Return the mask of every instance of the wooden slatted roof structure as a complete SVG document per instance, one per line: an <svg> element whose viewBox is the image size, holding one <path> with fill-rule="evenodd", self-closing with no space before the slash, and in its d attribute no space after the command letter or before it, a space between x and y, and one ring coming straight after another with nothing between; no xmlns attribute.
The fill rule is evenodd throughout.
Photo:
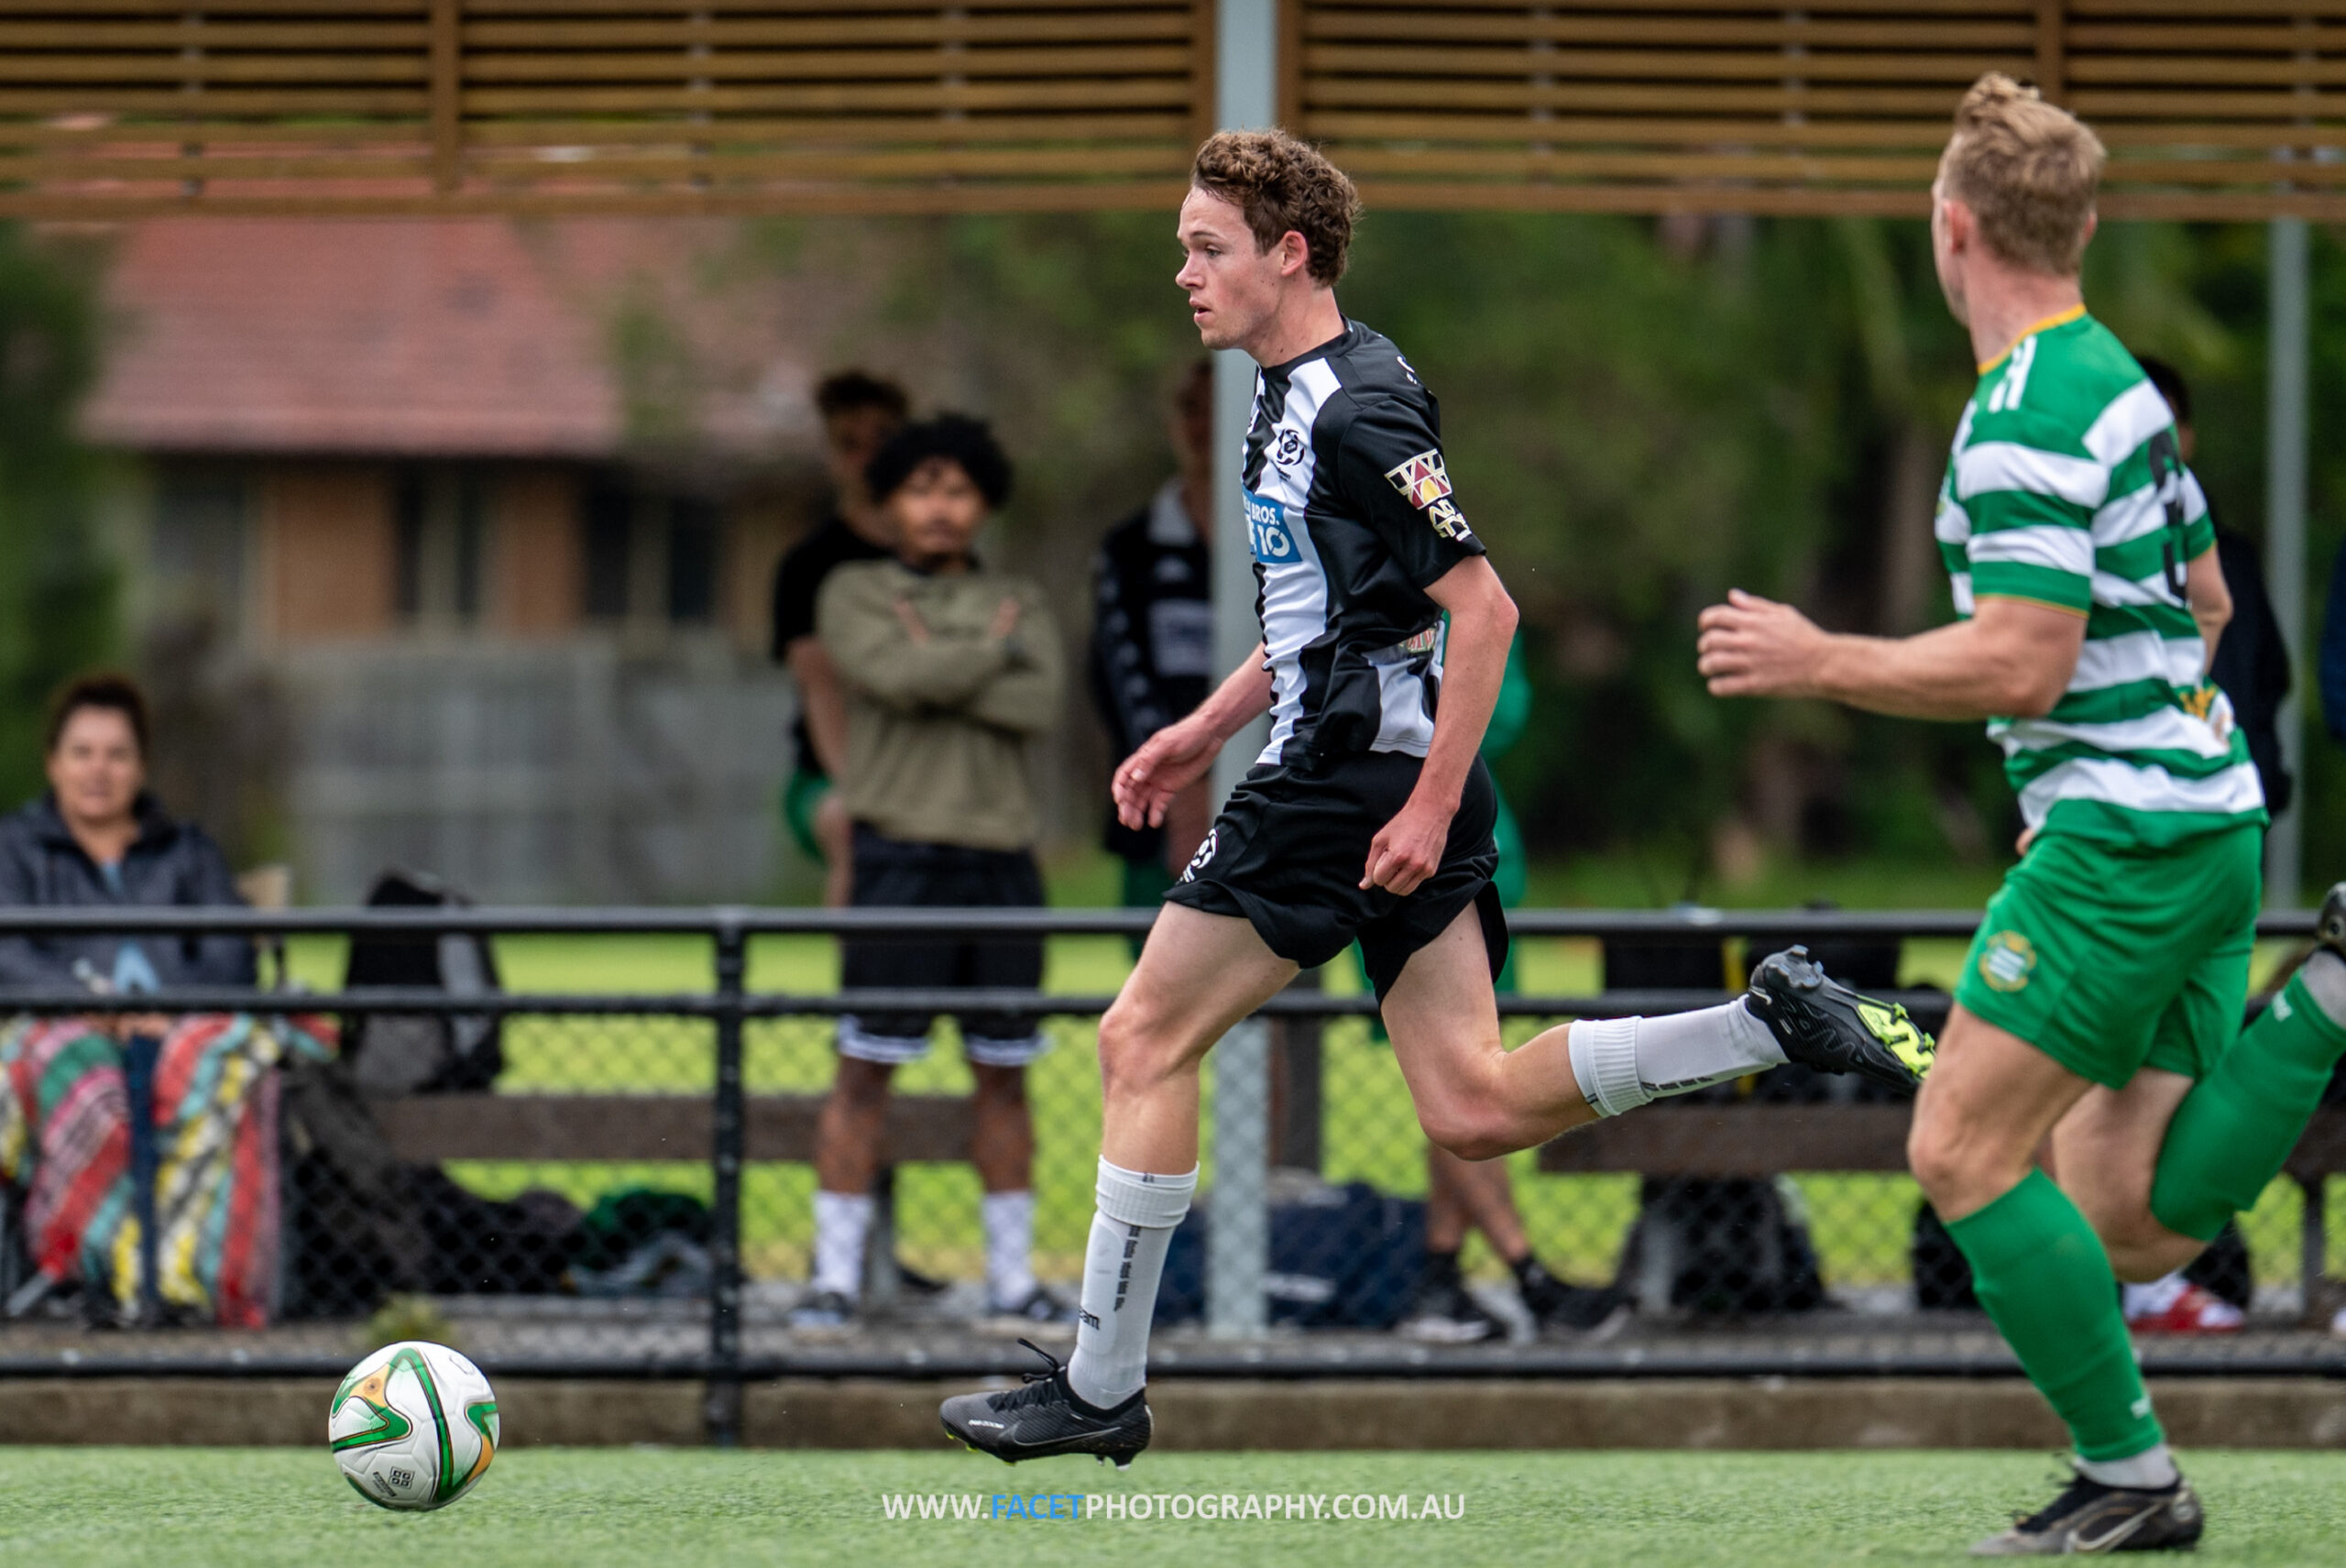
<svg viewBox="0 0 2346 1568"><path fill-rule="evenodd" d="M115 217L172 212L621 214L1000 210L1158 206L1178 196L1193 144L1213 123L1213 0L229 0L216 6L149 0L0 0L0 215ZM1957 94L1991 67L2034 82L2093 121L2114 153L2103 210L2114 217L2346 219L2346 0L1282 0L1282 119L1329 147L1376 206L1917 214Z"/></svg>

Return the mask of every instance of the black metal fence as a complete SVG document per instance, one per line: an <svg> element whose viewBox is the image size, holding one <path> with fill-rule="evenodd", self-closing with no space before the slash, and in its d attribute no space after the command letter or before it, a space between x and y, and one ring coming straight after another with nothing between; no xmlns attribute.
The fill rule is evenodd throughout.
<svg viewBox="0 0 2346 1568"><path fill-rule="evenodd" d="M0 938L245 936L265 948L264 987L102 997L82 987L0 996L0 1374L338 1372L371 1334L455 1340L498 1375L681 1376L707 1381L712 1434L734 1431L743 1380L788 1373L960 1376L1017 1365L1016 1337L1067 1333L989 1299L968 1068L948 1045L896 1069L854 1313L806 1313L815 1142L841 1014L992 1012L1036 1019L1052 1047L1024 1076L1033 1138L1031 1272L1069 1299L1089 1220L1099 1114L1093 1030L1152 916L1146 911L472 910L0 911ZM1903 1104L1789 1068L1602 1124L1509 1161L1514 1203L1534 1252L1555 1275L1629 1303L1597 1326L1542 1324L1485 1242L1464 1254L1464 1302L1424 1321L1429 1181L1423 1141L1360 980L1343 959L1277 997L1221 1046L1208 1072L1204 1189L1160 1297L1159 1376L2003 1372L2012 1364L1968 1300L1968 1281L1902 1169ZM1946 993L1911 982L1949 974L1977 920L1970 913L1517 911L1520 990L1499 999L1510 1042L1563 1018L1664 1012L1721 1001L1749 959L1796 939L1937 1024ZM2346 1349L2299 1325L2326 1306L2330 1170L2346 1170L2346 1131L2327 1113L2207 1280L2250 1310L2247 1335L2145 1344L2145 1361L2166 1371L2346 1371ZM873 935L1051 938L1043 992L839 990L835 939ZM447 944L495 944L450 988ZM2282 914L2261 927L2276 943L2309 935L2310 916Z"/></svg>

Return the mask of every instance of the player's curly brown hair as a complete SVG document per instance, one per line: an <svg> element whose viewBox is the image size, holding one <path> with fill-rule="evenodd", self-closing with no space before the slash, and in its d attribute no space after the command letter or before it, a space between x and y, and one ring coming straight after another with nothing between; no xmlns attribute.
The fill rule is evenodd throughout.
<svg viewBox="0 0 2346 1568"><path fill-rule="evenodd" d="M1955 131L1940 163L1942 191L1969 206L1990 247L2009 262L2056 276L2072 276L2078 270L2106 153L2097 136L2083 123L2001 72L1983 75L1966 93L1955 115Z"/></svg>
<svg viewBox="0 0 2346 1568"><path fill-rule="evenodd" d="M1354 182L1316 148L1282 129L1262 131L1223 131L1208 139L1198 151L1192 171L1192 184L1239 207L1261 251L1267 251L1288 232L1299 233L1306 241L1310 276L1331 286L1345 272L1353 227L1362 209Z"/></svg>

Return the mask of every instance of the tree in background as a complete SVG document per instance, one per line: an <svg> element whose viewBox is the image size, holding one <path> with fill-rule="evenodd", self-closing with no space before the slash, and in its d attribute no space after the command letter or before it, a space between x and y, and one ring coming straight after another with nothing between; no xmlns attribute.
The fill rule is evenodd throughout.
<svg viewBox="0 0 2346 1568"><path fill-rule="evenodd" d="M1839 630L1905 633L1952 614L1930 522L1954 425L1977 378L1961 329L1946 313L1922 222L1370 213L1340 295L1347 310L1396 338L1441 397L1453 473L1524 609L1536 710L1504 769L1536 850L1637 850L1656 901L1716 892L1738 849L1988 861L2008 857L2018 818L1994 749L1970 726L1922 725L1803 704L1715 703L1694 674L1694 615L1731 584L1789 599ZM1095 534L1165 472L1158 400L1168 374L1197 351L1170 277L1178 260L1167 214L753 225L743 256L837 302L831 355L902 373L927 401L991 417L1022 466L1003 547L1074 604ZM2112 223L2088 254L2088 298L2125 342L2177 362L2202 388L2200 469L2230 522L2255 530L2263 502L2263 229ZM2346 863L2346 822L2330 830L2318 805L2346 786L2346 762L2313 743L2308 770L2308 865ZM2312 572L2318 585L2337 543L2346 447L2316 443ZM2346 407L2346 334L2317 334L2315 428ZM2346 266L2325 236L2315 249L2316 322L2346 320Z"/></svg>
<svg viewBox="0 0 2346 1568"><path fill-rule="evenodd" d="M98 310L90 282L95 269L34 240L20 225L0 225L0 803L14 804L41 788L40 729L49 695L70 674L114 657L117 650L117 577L94 532L98 460L77 439L74 418L97 373L99 349Z"/></svg>

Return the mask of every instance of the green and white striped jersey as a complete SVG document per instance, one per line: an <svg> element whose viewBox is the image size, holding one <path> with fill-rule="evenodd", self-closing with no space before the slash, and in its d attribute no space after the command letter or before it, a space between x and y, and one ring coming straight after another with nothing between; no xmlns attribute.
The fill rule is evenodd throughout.
<svg viewBox="0 0 2346 1568"><path fill-rule="evenodd" d="M2206 648L2177 586L2181 565L2213 546L2213 529L2199 485L2173 455L2172 416L2154 387L2115 336L2079 308L2032 327L2003 357L1987 366L1957 429L1934 526L1961 617L1984 598L2020 599L2084 615L2088 636L2065 695L2045 718L1991 720L2028 827L2070 832L2121 846L2160 848L2216 828L2265 820L2261 787L2226 697L2205 678Z"/></svg>

